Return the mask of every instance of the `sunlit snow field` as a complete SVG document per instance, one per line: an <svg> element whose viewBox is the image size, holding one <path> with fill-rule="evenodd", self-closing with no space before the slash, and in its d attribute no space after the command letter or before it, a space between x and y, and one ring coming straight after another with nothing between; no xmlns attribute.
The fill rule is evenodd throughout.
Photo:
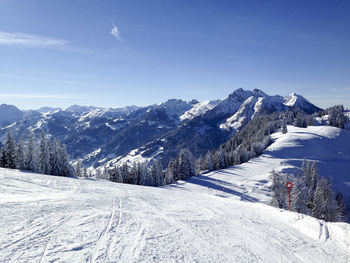
<svg viewBox="0 0 350 263"><path fill-rule="evenodd" d="M273 134L274 143L259 157L239 166L196 176L187 181L158 188L114 183L102 180L66 178L21 172L16 170L0 169L0 262L350 262L350 225L345 223L327 223L308 216L278 209L267 205L271 198L269 174L273 169L286 172L296 172L304 157L318 161L321 175L326 176L332 175L335 189L342 190L348 201L350 190L350 133L333 127L320 127L296 128L288 126L289 132L283 135L279 133Z"/></svg>

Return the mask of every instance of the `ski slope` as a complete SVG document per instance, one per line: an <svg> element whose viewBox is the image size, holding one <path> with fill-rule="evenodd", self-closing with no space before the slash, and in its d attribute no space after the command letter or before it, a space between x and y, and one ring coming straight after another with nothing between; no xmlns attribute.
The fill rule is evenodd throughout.
<svg viewBox="0 0 350 263"><path fill-rule="evenodd" d="M338 129L327 127L313 127L301 130L289 127L290 131L286 135L273 134L275 141L263 155L240 166L197 176L188 181L157 188L113 183L101 180L66 178L21 172L14 170L0 169L0 262L350 262L350 225L345 223L327 223L308 216L278 209L266 205L271 195L268 174L273 169L295 169L293 165L300 162L296 152L305 152L304 145L312 141L314 136L322 136L335 143L344 136ZM287 152L291 153L291 157L284 156Z"/></svg>

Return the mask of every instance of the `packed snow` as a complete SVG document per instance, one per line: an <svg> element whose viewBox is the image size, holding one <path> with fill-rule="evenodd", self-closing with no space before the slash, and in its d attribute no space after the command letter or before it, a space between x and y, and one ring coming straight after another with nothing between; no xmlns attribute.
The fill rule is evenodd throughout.
<svg viewBox="0 0 350 263"><path fill-rule="evenodd" d="M283 135L278 133L273 135L274 143L259 157L239 166L195 176L189 180L158 188L114 183L102 180L66 178L22 172L15 170L0 169L0 262L203 262L350 262L350 225L346 223L329 223L304 215L275 208L267 205L271 197L269 172L273 169L293 172L299 165L303 157L316 159L320 163L332 165L342 163L342 169L350 168L349 149L349 133L332 127L322 127L296 128L288 126L288 133ZM349 182L349 177L338 176L334 176L334 181ZM341 158L330 156L336 148L342 153ZM324 172L324 166L320 166L321 176Z"/></svg>

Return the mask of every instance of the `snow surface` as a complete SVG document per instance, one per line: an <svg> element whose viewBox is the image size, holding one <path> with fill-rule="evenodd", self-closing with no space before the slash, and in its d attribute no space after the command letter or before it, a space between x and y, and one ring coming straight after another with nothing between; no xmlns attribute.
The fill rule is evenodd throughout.
<svg viewBox="0 0 350 263"><path fill-rule="evenodd" d="M190 120L196 117L197 116L202 115L206 112L210 110L216 106L220 101L221 100L213 100L211 101L206 101L195 104L192 108L179 117L181 121L188 120L186 119Z"/></svg>
<svg viewBox="0 0 350 263"><path fill-rule="evenodd" d="M182 182L159 188L120 184L100 180L67 178L27 173L14 170L0 169L0 262L200 262L350 262L350 225L345 223L329 223L304 215L275 208L264 204L271 199L269 172L273 169L280 170L294 167L304 154L308 154L305 148L310 146L315 139L321 147L334 145L338 147L349 135L336 128L328 127L311 127L307 129L288 127L289 133L282 135L277 133L273 135L275 141L263 155L243 165L196 176L186 182ZM328 159L329 153L322 151L314 153L313 157L323 157L323 162L336 162L337 158Z"/></svg>

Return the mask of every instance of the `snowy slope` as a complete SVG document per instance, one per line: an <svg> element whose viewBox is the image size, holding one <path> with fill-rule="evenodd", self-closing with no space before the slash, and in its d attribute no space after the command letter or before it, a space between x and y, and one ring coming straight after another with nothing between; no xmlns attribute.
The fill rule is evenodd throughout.
<svg viewBox="0 0 350 263"><path fill-rule="evenodd" d="M311 160L315 160L319 169L320 175L327 178L332 177L333 188L336 192L341 191L346 201L350 207L350 137L350 132L338 128L327 126L310 126L307 128L299 128L292 126L288 126L288 134L282 134L279 132L272 134L273 143L265 150L264 154L245 163L238 166L208 173L196 177L189 180L188 183L195 182L199 192L204 189L200 186L206 182L211 182L212 187L221 190L223 186L226 192L229 191L241 195L243 199L252 199L267 203L269 203L272 195L270 188L271 182L269 173L273 170L285 173L292 173L296 175L301 175L300 167L304 158Z"/></svg>
<svg viewBox="0 0 350 263"><path fill-rule="evenodd" d="M350 258L350 243L347 237L350 233L350 225L343 223L326 223L307 216L280 210L257 202L243 202L232 193L222 193L211 188L204 192L199 192L189 186L183 189L182 184L159 188L115 184L110 182L56 177L10 171L1 169L0 174L1 187L0 248L0 262L7 262L196 262L348 262Z"/></svg>
<svg viewBox="0 0 350 263"><path fill-rule="evenodd" d="M212 101L208 101L200 102L196 104L189 110L179 117L181 121L189 119L190 120L197 116L201 115L215 107L220 101L221 100L210 100Z"/></svg>
<svg viewBox="0 0 350 263"><path fill-rule="evenodd" d="M329 223L307 216L274 208L264 204L270 200L269 179L268 175L271 170L290 169L302 159L303 153L309 154L305 147L312 147L313 143L317 143L321 149L348 142L349 135L331 127L312 127L305 129L289 127L289 133L284 135L273 134L275 141L263 155L243 165L194 177L189 181L158 188L119 184L98 180L66 178L26 173L0 168L0 262L205 262L350 262L350 225L345 223ZM338 159L327 158L330 153L321 150L311 156L331 164ZM342 160L347 161L349 156L347 152Z"/></svg>

